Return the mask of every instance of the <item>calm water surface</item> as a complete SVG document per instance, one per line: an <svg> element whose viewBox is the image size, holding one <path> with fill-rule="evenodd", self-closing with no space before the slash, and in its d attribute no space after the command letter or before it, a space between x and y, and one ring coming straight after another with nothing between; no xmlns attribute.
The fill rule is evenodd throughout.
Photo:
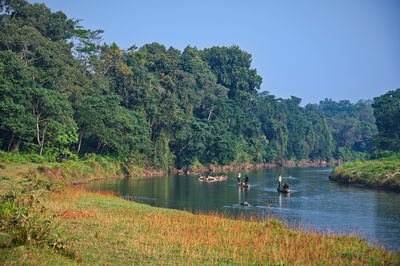
<svg viewBox="0 0 400 266"><path fill-rule="evenodd" d="M113 191L125 198L155 206L185 210L195 212L221 211L233 216L240 214L262 217L274 216L284 220L288 225L296 227L300 225L304 227L310 226L318 230L325 232L355 233L364 237L372 244L380 244L391 250L400 250L400 194L347 186L330 181L328 178L331 168L285 168L281 169L260 169L241 173L243 178L247 173L250 178L251 189L240 189L236 184L237 173L228 173L228 181L208 183L198 181L198 175L172 175L163 177L145 178L108 179L96 181L86 185L91 190ZM287 196L276 191L277 178L281 173L283 180L291 185L292 193ZM248 201L253 206L245 207L239 204L244 201Z"/></svg>

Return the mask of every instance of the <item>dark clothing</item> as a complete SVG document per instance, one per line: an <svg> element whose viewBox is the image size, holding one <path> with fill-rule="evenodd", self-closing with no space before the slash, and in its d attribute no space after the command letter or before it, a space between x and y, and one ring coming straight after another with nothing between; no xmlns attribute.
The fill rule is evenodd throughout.
<svg viewBox="0 0 400 266"><path fill-rule="evenodd" d="M246 174L245 181L245 183L248 183L249 182L249 178Z"/></svg>
<svg viewBox="0 0 400 266"><path fill-rule="evenodd" d="M61 153L56 157L56 161L60 163L61 163L63 159L67 159L69 158L69 154L67 153Z"/></svg>
<svg viewBox="0 0 400 266"><path fill-rule="evenodd" d="M289 186L286 182L283 186L283 189L289 189Z"/></svg>

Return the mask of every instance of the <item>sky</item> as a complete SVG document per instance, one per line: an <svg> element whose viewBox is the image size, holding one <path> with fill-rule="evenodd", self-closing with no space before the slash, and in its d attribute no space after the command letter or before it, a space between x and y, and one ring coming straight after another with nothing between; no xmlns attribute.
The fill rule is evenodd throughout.
<svg viewBox="0 0 400 266"><path fill-rule="evenodd" d="M114 42L124 49L134 45L140 47L145 44L155 42L182 50L189 45L202 49L214 46L229 46L236 45L252 55L252 66L264 80L260 89L280 98L298 97L302 99L302 104L316 103L326 98L336 100L348 100L355 102L360 99L368 100L400 87L400 0L394 0L241 0L116 0L112 1L98 0L30 0L31 3L45 3L53 12L62 11L70 18L81 20L80 25L92 30L99 29L104 30L103 39L107 44Z"/></svg>

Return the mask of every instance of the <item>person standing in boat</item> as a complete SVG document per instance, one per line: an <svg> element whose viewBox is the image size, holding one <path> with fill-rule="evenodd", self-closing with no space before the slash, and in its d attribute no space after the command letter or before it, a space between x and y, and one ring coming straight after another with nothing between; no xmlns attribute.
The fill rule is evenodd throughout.
<svg viewBox="0 0 400 266"><path fill-rule="evenodd" d="M246 174L245 178L245 182L244 180L246 186L247 186L249 182L249 178L247 174Z"/></svg>
<svg viewBox="0 0 400 266"><path fill-rule="evenodd" d="M238 176L238 180L237 181L239 185L241 182L241 174L239 171Z"/></svg>
<svg viewBox="0 0 400 266"><path fill-rule="evenodd" d="M279 175L278 180L278 188L280 188L281 187L282 177L283 176Z"/></svg>

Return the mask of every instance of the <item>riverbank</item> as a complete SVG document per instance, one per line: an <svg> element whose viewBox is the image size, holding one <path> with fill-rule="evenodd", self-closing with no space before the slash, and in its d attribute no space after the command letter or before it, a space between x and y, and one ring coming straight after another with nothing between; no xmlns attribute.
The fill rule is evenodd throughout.
<svg viewBox="0 0 400 266"><path fill-rule="evenodd" d="M12 181L8 180L7 176L13 176L15 181L21 176L33 171L38 171L44 176L50 180L74 185L86 183L99 179L113 177L117 178L126 177L138 177L159 176L168 175L164 170L151 169L124 163L113 158L98 156L93 154L80 158L74 156L70 159L64 160L60 163L51 161L47 158L39 156L35 154L27 154L11 153L0 151L0 193L2 187L12 185ZM222 172L245 171L260 168L295 167L323 167L340 165L343 162L337 161L328 162L319 160L315 161L302 160L297 162L293 161L286 161L270 163L254 164L250 164L219 166L214 165L193 167L185 170L181 169L174 169L169 172L175 174L197 173L200 174L206 172Z"/></svg>
<svg viewBox="0 0 400 266"><path fill-rule="evenodd" d="M112 194L88 192L76 186L68 186L63 182L67 176L57 176L61 168L52 169L41 166L32 165L32 169L25 174L19 170L7 177L11 185L4 188L0 203L0 261L3 265L14 264L36 265L41 264L110 264L114 265L129 264L359 264L370 264L395 265L400 263L400 255L370 246L361 239L348 236L328 236L317 233L305 233L286 228L283 223L275 219L268 219L262 222L241 219L235 220L227 218L219 214L203 215L195 215L187 212L153 207L121 199ZM101 168L100 164L92 164L93 169ZM109 170L102 169L99 173L113 173ZM73 164L64 169L72 169Z"/></svg>
<svg viewBox="0 0 400 266"><path fill-rule="evenodd" d="M40 197L41 212L46 213L49 220L54 225L46 238L34 240L34 233L26 243L3 245L0 254L0 260L3 265L14 264L36 265L41 264L109 264L113 265L136 264L171 264L175 265L212 264L255 264L259 265L280 264L320 264L341 265L368 264L395 265L400 263L400 255L367 245L362 239L346 236L327 236L317 233L304 233L285 228L282 222L274 219L268 219L263 222L256 222L249 220L232 220L218 214L204 215L195 215L188 212L159 208L124 200L109 194L90 193L76 187L69 187L61 191L44 193ZM37 232L31 228L30 233ZM6 235L11 232L1 232ZM30 224L36 224L32 220Z"/></svg>
<svg viewBox="0 0 400 266"><path fill-rule="evenodd" d="M344 163L336 160L328 162L323 160L317 160L313 161L307 160L295 161L287 160L289 161L275 162L271 163L251 164L247 164L237 165L233 164L225 166L216 166L216 165L196 167L192 167L186 170L181 169L177 169L170 171L174 174L196 173L211 172L224 172L243 171L256 169L263 168L294 167L325 167L332 166L330 167L337 166Z"/></svg>
<svg viewBox="0 0 400 266"><path fill-rule="evenodd" d="M335 168L330 175L329 178L334 181L346 184L357 185L377 189L389 190L391 191L400 192L400 160L397 158L384 158L370 161L362 161L347 163Z"/></svg>

